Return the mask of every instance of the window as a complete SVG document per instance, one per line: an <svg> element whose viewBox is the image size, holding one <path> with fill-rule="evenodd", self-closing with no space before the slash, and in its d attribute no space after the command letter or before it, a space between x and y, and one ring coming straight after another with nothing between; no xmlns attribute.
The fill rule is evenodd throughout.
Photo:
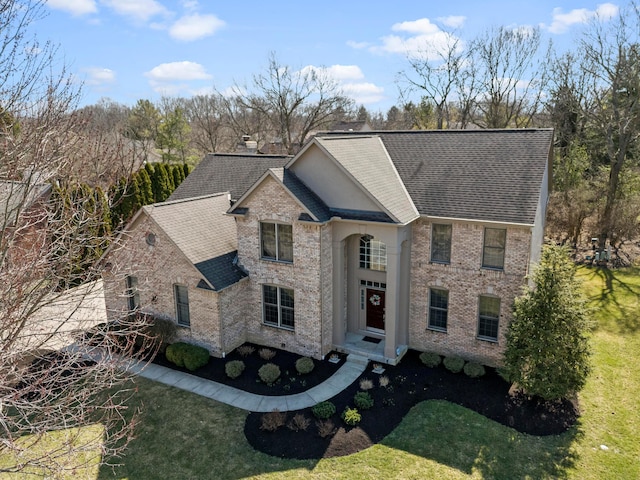
<svg viewBox="0 0 640 480"><path fill-rule="evenodd" d="M431 261L441 263L450 263L451 253L451 248L452 226L444 224L432 224L431 251Z"/></svg>
<svg viewBox="0 0 640 480"><path fill-rule="evenodd" d="M478 336L481 339L486 340L497 341L498 337L498 331L500 308L500 298L485 296L480 296L479 305L479 313Z"/></svg>
<svg viewBox="0 0 640 480"><path fill-rule="evenodd" d="M430 288L429 305L429 311L428 328L435 330L443 331L447 331L448 301L448 290Z"/></svg>
<svg viewBox="0 0 640 480"><path fill-rule="evenodd" d="M502 269L504 268L504 257L506 241L506 229L485 228L484 237L483 255L482 266L487 268Z"/></svg>
<svg viewBox="0 0 640 480"><path fill-rule="evenodd" d="M185 326L189 326L190 324L189 302L188 297L188 290L186 286L178 285L174 285L174 289L176 308L176 313L177 321L178 325Z"/></svg>
<svg viewBox="0 0 640 480"><path fill-rule="evenodd" d="M374 240L372 236L368 235L365 235L360 238L360 268L381 271L386 271L387 260L386 253L386 245L382 242L378 240Z"/></svg>
<svg viewBox="0 0 640 480"><path fill-rule="evenodd" d="M265 324L276 326L288 329L294 329L294 293L292 289L267 285L263 285L263 320Z"/></svg>
<svg viewBox="0 0 640 480"><path fill-rule="evenodd" d="M134 311L140 308L140 297L137 286L138 286L138 281L137 277L133 276L126 276L126 293L128 305L128 309L131 311Z"/></svg>
<svg viewBox="0 0 640 480"><path fill-rule="evenodd" d="M261 238L262 258L286 262L293 262L293 246L292 225L261 222Z"/></svg>

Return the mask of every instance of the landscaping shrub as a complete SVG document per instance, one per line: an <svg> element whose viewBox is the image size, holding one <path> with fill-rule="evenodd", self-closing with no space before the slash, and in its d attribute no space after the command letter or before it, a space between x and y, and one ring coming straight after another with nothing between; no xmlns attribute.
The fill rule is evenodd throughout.
<svg viewBox="0 0 640 480"><path fill-rule="evenodd" d="M288 428L294 431L299 431L301 430L306 431L310 424L310 420L304 414L300 413L296 413L288 423Z"/></svg>
<svg viewBox="0 0 640 480"><path fill-rule="evenodd" d="M432 352L422 352L419 358L425 366L432 368L439 366L442 361L440 355Z"/></svg>
<svg viewBox="0 0 640 480"><path fill-rule="evenodd" d="M244 362L240 360L233 360L225 363L225 371L226 375L232 379L236 379L241 375L245 368Z"/></svg>
<svg viewBox="0 0 640 480"><path fill-rule="evenodd" d="M369 379L361 379L359 383L360 389L363 390L369 390L373 388L373 381Z"/></svg>
<svg viewBox="0 0 640 480"><path fill-rule="evenodd" d="M264 360L269 360L273 358L276 354L276 352L275 351L268 348L262 348L258 352L260 357Z"/></svg>
<svg viewBox="0 0 640 480"><path fill-rule="evenodd" d="M354 403L357 408L364 410L372 408L374 404L374 401L371 395L367 392L362 391L356 393L354 397Z"/></svg>
<svg viewBox="0 0 640 480"><path fill-rule="evenodd" d="M315 365L313 359L309 357L302 357L296 361L295 366L296 370L301 374L308 374L314 369Z"/></svg>
<svg viewBox="0 0 640 480"><path fill-rule="evenodd" d="M178 342L167 346L165 354L167 359L179 367L184 367L192 371L193 371L207 364L209 360L209 351L202 347L195 345L182 342Z"/></svg>
<svg viewBox="0 0 640 480"><path fill-rule="evenodd" d="M253 346L249 345L241 345L241 346L237 348L237 351L240 356L245 357L246 357L254 353L255 349Z"/></svg>
<svg viewBox="0 0 640 480"><path fill-rule="evenodd" d="M321 419L327 419L336 413L336 408L334 404L329 401L324 401L317 404L312 408L312 412L316 418Z"/></svg>
<svg viewBox="0 0 640 480"><path fill-rule="evenodd" d="M388 376L384 375L383 375L379 377L379 386L383 388L387 387L389 384L390 380Z"/></svg>
<svg viewBox="0 0 640 480"><path fill-rule="evenodd" d="M320 420L316 421L316 426L318 430L318 433L321 438L325 438L334 434L336 430L336 427L333 421L328 419L326 420Z"/></svg>
<svg viewBox="0 0 640 480"><path fill-rule="evenodd" d="M174 321L166 319L154 317L149 324L149 335L153 338L156 345L158 345L161 352L165 352L168 345L174 340L177 330L177 326Z"/></svg>
<svg viewBox="0 0 640 480"><path fill-rule="evenodd" d="M346 407L341 416L344 423L350 426L354 426L358 424L361 420L361 415L356 408Z"/></svg>
<svg viewBox="0 0 640 480"><path fill-rule="evenodd" d="M446 357L443 361L444 366L448 370L453 373L457 373L461 372L464 366L465 362L462 358L454 356Z"/></svg>
<svg viewBox="0 0 640 480"><path fill-rule="evenodd" d="M481 364L474 362L469 362L464 365L464 373L468 376L472 378L477 378L483 376L485 373L485 368Z"/></svg>
<svg viewBox="0 0 640 480"><path fill-rule="evenodd" d="M258 369L258 374L261 380L265 383L269 385L273 384L279 378L281 373L280 368L276 365L272 363L267 363Z"/></svg>
<svg viewBox="0 0 640 480"><path fill-rule="evenodd" d="M261 418L261 425L259 429L269 431L274 431L281 427L285 425L286 419L286 414L282 412L275 408L272 412L265 413Z"/></svg>

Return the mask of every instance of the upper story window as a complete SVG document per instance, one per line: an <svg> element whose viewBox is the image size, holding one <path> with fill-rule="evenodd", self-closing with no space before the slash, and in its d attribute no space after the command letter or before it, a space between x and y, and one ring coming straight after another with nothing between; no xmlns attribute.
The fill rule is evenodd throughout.
<svg viewBox="0 0 640 480"><path fill-rule="evenodd" d="M504 269L504 260L506 241L506 229L490 228L485 228L484 235L483 255L482 266L487 268L500 269Z"/></svg>
<svg viewBox="0 0 640 480"><path fill-rule="evenodd" d="M260 222L261 244L261 258L286 262L293 262L293 238L291 225L265 222Z"/></svg>
<svg viewBox="0 0 640 480"><path fill-rule="evenodd" d="M360 238L360 268L381 271L386 271L387 262L386 245L381 241L373 239L373 237L369 235L365 235Z"/></svg>
<svg viewBox="0 0 640 480"><path fill-rule="evenodd" d="M439 263L450 263L451 253L452 225L448 224L432 224L431 249L431 261Z"/></svg>

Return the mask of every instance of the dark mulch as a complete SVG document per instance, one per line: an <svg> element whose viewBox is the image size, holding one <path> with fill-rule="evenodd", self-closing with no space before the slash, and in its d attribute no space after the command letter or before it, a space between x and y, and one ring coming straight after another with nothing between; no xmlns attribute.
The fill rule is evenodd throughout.
<svg viewBox="0 0 640 480"><path fill-rule="evenodd" d="M287 423L299 412L312 421L307 429L295 431L285 425L272 432L261 429L263 413L249 413L245 425L245 436L255 449L279 457L306 459L316 459L348 455L369 447L379 442L395 428L414 405L424 400L435 399L451 401L475 411L495 421L521 432L540 436L560 434L572 426L578 418L578 406L568 400L548 403L519 394L510 394L510 386L492 369L487 369L487 375L473 380L462 373L454 374L441 367L428 369L418 359L419 352L409 351L397 367L386 366L383 375L388 377L390 387L384 388L379 386L380 375L371 373L371 365L358 380L331 400L336 406L337 413L331 419L336 427L335 434L322 438L318 433L315 419L310 409L287 413ZM346 406L354 406L353 397L360 389L359 385L362 378L373 380L374 386L369 392L375 401L372 410L361 411L363 421L356 427L345 427L339 415Z"/></svg>
<svg viewBox="0 0 640 480"><path fill-rule="evenodd" d="M462 373L454 374L442 367L426 368L419 359L419 352L409 351L397 366L384 365L385 371L382 375L388 377L390 386L382 387L378 383L381 375L373 373L370 365L359 379L331 400L335 405L337 413L330 419L335 426L334 432L323 439L319 434L315 419L310 408L286 414L286 422L290 423L294 415L302 413L310 422L308 429L295 431L285 425L272 432L261 429L264 413L250 413L247 417L244 430L247 440L255 449L274 456L283 458L316 459L350 455L376 444L397 427L403 418L413 406L422 401L433 399L450 401L475 411L497 422L523 433L540 436L561 434L575 424L579 414L577 405L569 400L546 402L510 391L510 385L499 376L494 369L488 368L485 376L474 379ZM289 395L305 391L329 378L344 362L345 356L340 354L338 365L326 361L315 361L315 369L307 375L298 375L294 363L301 356L274 348L276 355L268 361L258 356L259 345L253 345L255 352L243 358L236 350L223 359L211 357L209 364L193 372L179 368L167 361L163 354L158 354L153 362L257 394L268 395ZM354 407L353 398L360 389L360 379L372 380L374 387L368 391L375 401L372 410L361 411L362 420L357 427L346 427L339 416L346 406ZM267 362L276 363L283 373L280 381L273 385L266 385L258 379L258 369ZM247 367L239 378L232 380L226 376L224 366L226 361L241 359Z"/></svg>
<svg viewBox="0 0 640 480"><path fill-rule="evenodd" d="M310 373L303 375L298 374L295 367L295 362L301 356L279 349L269 348L277 354L270 360L265 360L260 357L258 352L263 347L251 344L244 344L254 347L255 351L250 355L242 357L236 349L224 358L211 357L207 365L192 372L184 368L179 368L167 360L164 354L158 353L152 362L249 392L261 395L270 395L274 396L289 395L303 392L323 382L335 373L344 363L346 355L334 353L341 360L336 364L327 361L314 361L315 367ZM268 385L260 381L258 375L259 368L267 363L273 363L279 366L281 370L281 377L274 385ZM245 364L245 370L237 379L230 379L225 372L225 364L232 360L242 360Z"/></svg>

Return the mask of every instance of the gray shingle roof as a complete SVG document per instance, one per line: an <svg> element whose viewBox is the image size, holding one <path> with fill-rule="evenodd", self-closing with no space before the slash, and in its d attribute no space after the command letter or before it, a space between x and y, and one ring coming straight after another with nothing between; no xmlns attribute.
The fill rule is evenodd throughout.
<svg viewBox="0 0 640 480"><path fill-rule="evenodd" d="M317 137L317 143L341 164L345 170L367 191L373 196L386 211L400 223L409 223L419 216L417 211L390 158L380 137L368 135L344 135L338 136Z"/></svg>
<svg viewBox="0 0 640 480"><path fill-rule="evenodd" d="M311 190L292 172L283 168L277 169L270 169L284 185L309 211L320 222L328 221L331 217L329 209L325 203Z"/></svg>
<svg viewBox="0 0 640 480"><path fill-rule="evenodd" d="M235 201L261 177L267 169L272 168L282 167L290 160L292 156L280 155L216 154L207 154L196 168L170 196L169 201L177 200L224 192L230 192L232 201Z"/></svg>
<svg viewBox="0 0 640 480"><path fill-rule="evenodd" d="M510 130L451 130L429 131L391 131L367 132L368 136L374 135L379 136L392 160L401 179L420 214L429 216L529 224L533 224L553 138L553 129L516 129ZM364 136L356 133L349 134L342 132L340 136ZM337 134L325 133L322 137L329 138Z"/></svg>
<svg viewBox="0 0 640 480"><path fill-rule="evenodd" d="M51 185L47 184L31 184L7 180L0 180L0 225L8 226L14 223L19 212L23 212L39 199L45 197L51 190Z"/></svg>
<svg viewBox="0 0 640 480"><path fill-rule="evenodd" d="M237 235L235 219L224 214L229 206L228 193L165 202L143 207L144 210L156 223L217 291L239 280L246 275L233 262L237 249Z"/></svg>

